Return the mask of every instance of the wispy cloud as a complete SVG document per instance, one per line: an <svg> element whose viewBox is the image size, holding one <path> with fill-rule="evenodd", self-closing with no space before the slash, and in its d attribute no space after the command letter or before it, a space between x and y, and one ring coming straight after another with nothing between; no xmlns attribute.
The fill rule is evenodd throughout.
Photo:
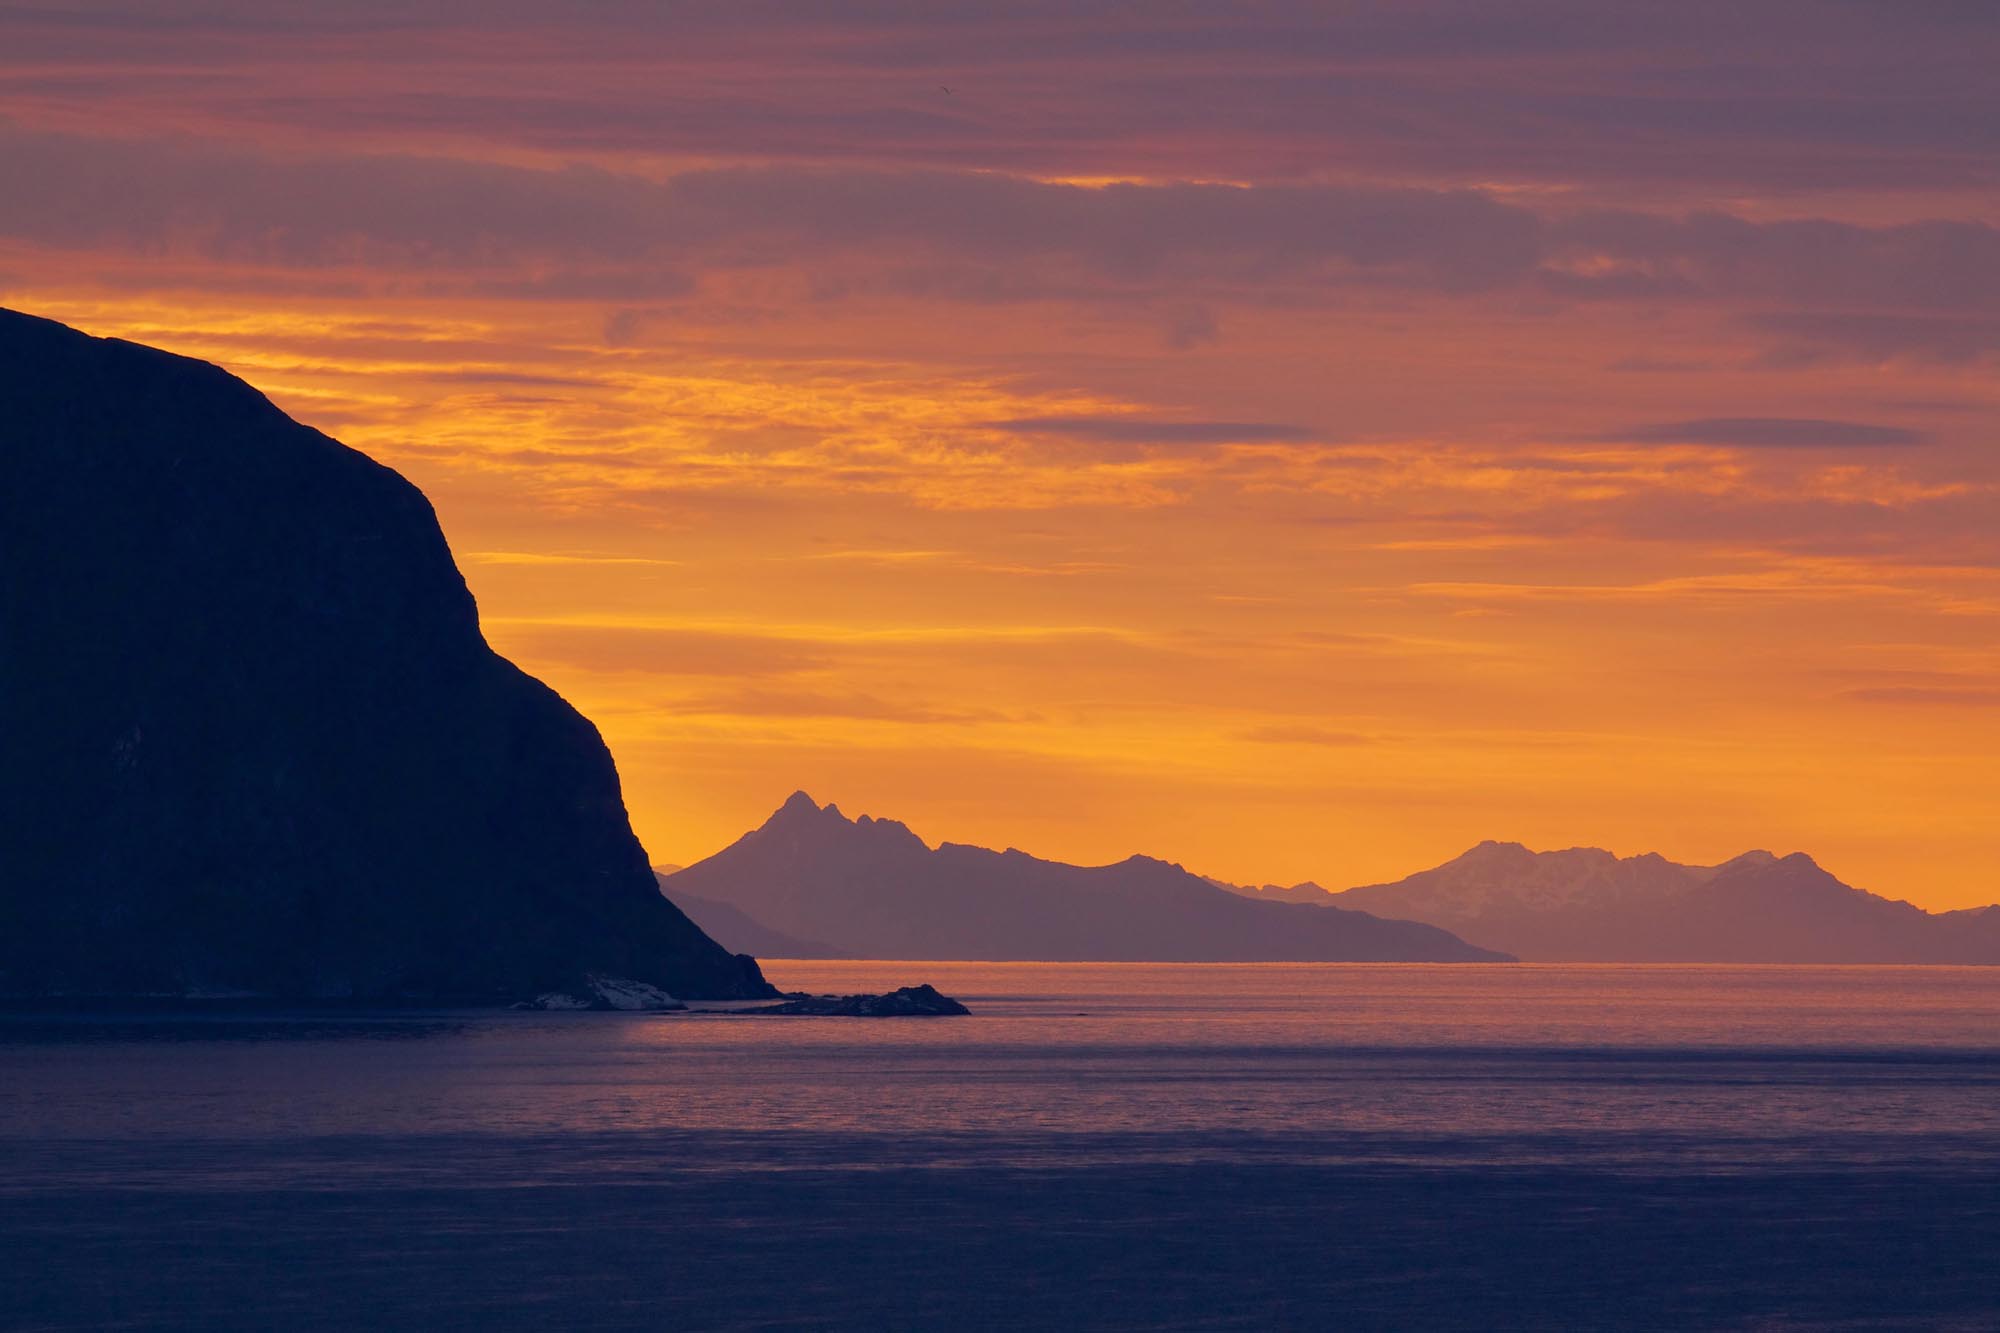
<svg viewBox="0 0 2000 1333"><path fill-rule="evenodd" d="M1870 703L1925 705L1953 708L2000 706L2000 688L1940 688L1907 687L1870 687L1843 692L1841 698Z"/></svg>
<svg viewBox="0 0 2000 1333"><path fill-rule="evenodd" d="M978 427L1012 434L1086 440L1097 443L1196 446L1241 443L1292 443L1315 438L1307 428L1286 423L1176 420L1128 416L1049 416L1019 418L975 423Z"/></svg>
<svg viewBox="0 0 2000 1333"><path fill-rule="evenodd" d="M1333 730L1305 725L1273 724L1246 729L1239 733L1240 739L1261 744L1302 745L1339 748L1373 745L1377 743L1377 738L1363 733Z"/></svg>
<svg viewBox="0 0 2000 1333"><path fill-rule="evenodd" d="M929 166L1042 175L1281 179L1334 170L1366 177L1799 190L1992 185L1997 37L1980 2L1885 4L1802 0L1611 7L1589 0L1534 0L1500 9L1479 0L1411 0L1398 4L1292 4L1151 12L1141 24L1115 3L841 7L777 3L668 6L611 0L557 18L544 6L428 0L393 7L280 7L225 0L190 11L75 4L11 10L1 17L0 65L15 103L81 123L150 121L209 134L369 142L399 136L493 152L615 159L716 158Z"/></svg>
<svg viewBox="0 0 2000 1333"><path fill-rule="evenodd" d="M1972 362L2000 352L2000 319L1991 316L1854 311L1832 312L1758 312L1745 317L1747 326L1777 338L1776 346L1764 357L1765 363L1777 368L1808 366L1822 361L1856 359L1880 362L1905 359L1950 364Z"/></svg>
<svg viewBox="0 0 2000 1333"><path fill-rule="evenodd" d="M1639 443L1718 445L1749 448L1856 448L1908 446L1926 443L1931 437L1922 431L1865 422L1779 417L1717 417L1643 424L1608 432L1601 439Z"/></svg>
<svg viewBox="0 0 2000 1333"><path fill-rule="evenodd" d="M1588 300L1698 302L1739 307L1785 301L1907 317L1935 312L1980 319L2000 297L2000 231L1980 221L1930 220L1878 227L1831 220L1769 222L1720 213L1558 212L1489 190L1288 183L1251 186L1178 181L1088 186L983 173L778 166L697 168L659 179L578 166L555 170L454 159L350 153L301 157L236 145L95 138L14 127L0 129L0 175L39 183L0 197L0 240L60 251L145 256L160 282L173 279L171 261L258 267L312 285L338 274L369 289L413 295L606 302L688 299L718 275L765 268L812 272L818 294L893 292L913 261L930 263L929 297L983 300L996 271L1050 299L1136 303L1150 325L1162 294L1187 302L1215 294L1271 306L1381 288L1462 298L1518 289Z"/></svg>
<svg viewBox="0 0 2000 1333"><path fill-rule="evenodd" d="M612 566L675 567L682 565L682 561L643 557L561 552L511 551L472 551L459 554L459 559L476 564L509 566Z"/></svg>

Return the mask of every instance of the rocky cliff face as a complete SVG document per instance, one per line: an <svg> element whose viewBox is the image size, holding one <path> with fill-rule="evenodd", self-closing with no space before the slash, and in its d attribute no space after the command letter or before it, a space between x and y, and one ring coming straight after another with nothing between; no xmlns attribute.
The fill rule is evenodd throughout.
<svg viewBox="0 0 2000 1333"><path fill-rule="evenodd" d="M0 856L0 994L249 992L280 997L505 1000L611 974L701 999L771 995L753 960L724 952L661 896L626 818L614 765L594 728L552 691L492 652L426 498L398 474L286 417L253 389L213 366L0 311Z"/></svg>

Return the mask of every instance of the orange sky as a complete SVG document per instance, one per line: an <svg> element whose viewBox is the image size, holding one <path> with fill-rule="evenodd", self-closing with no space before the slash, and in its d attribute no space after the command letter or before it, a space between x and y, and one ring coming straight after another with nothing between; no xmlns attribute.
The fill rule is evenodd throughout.
<svg viewBox="0 0 2000 1333"><path fill-rule="evenodd" d="M796 788L948 838L1091 862L1143 851L1237 880L1354 884L1399 876L1489 837L1716 861L1752 846L1809 851L1850 883L1938 908L2000 900L2000 470L1994 454L2000 333L1999 20L1983 7L1808 2L1624 7L1542 0L1502 18L1471 0L1248 9L1226 21L1176 7L870 7L836 23L815 7L604 5L556 26L535 6L220 5L200 19L95 21L86 6L0 17L0 302L224 363L301 419L395 465L432 496L497 647L558 688L602 727L652 857L686 863L727 843Z"/></svg>

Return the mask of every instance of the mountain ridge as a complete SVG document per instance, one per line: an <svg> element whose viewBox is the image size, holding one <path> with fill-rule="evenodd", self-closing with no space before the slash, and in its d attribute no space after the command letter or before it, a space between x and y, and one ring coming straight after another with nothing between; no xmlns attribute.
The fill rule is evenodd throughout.
<svg viewBox="0 0 2000 1333"><path fill-rule="evenodd" d="M839 959L853 956L846 952L817 941L801 939L763 924L730 903L707 899L682 891L668 895L665 879L684 867L654 867L654 873L663 894L707 935L729 949L765 960L779 958Z"/></svg>
<svg viewBox="0 0 2000 1333"><path fill-rule="evenodd" d="M1758 848L1711 866L1683 865L1652 851L1622 858L1602 848L1581 847L1535 852L1518 843L1485 840L1451 860L1396 881L1333 891L1311 886L1231 888L1249 897L1283 894L1324 907L1354 907L1426 921L1530 961L1661 962L2000 963L2000 912L1988 907L1936 914L1844 884L1803 851L1780 855Z"/></svg>
<svg viewBox="0 0 2000 1333"><path fill-rule="evenodd" d="M665 891L729 904L768 928L834 946L856 956L1065 961L1499 961L1504 957L1429 926L1344 910L1329 914L1301 906L1247 903L1173 864L1138 854L1105 866L1082 867L1038 859L1015 847L997 851L946 841L933 848L901 821L864 815L850 821L833 802L822 806L801 790L786 799L764 822L721 851L664 879Z"/></svg>

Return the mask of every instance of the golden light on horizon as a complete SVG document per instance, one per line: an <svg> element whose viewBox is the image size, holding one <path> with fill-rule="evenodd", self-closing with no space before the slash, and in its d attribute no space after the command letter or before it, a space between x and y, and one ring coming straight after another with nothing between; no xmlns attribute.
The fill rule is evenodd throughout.
<svg viewBox="0 0 2000 1333"><path fill-rule="evenodd" d="M227 95L142 79L125 104L91 103L21 78L7 95L0 155L71 201L117 193L116 218L21 198L0 210L0 301L223 364L299 418L405 472L434 502L497 646L580 705L613 747L636 826L656 861L688 862L730 841L795 788L944 837L1096 863L1143 851L1237 880L1354 884L1399 877L1487 837L1715 862L1753 846L1807 850L1853 884L1936 908L1991 902L2000 799L2000 562L1992 320L2000 230L1956 179L1904 180L1864 154L1807 187L1751 189L1738 144L1639 166L1598 157L1585 130L1563 166L1495 131L1491 160L1447 162L1370 125L1292 132L1253 119L1179 137L1148 128L1120 88L1079 89L1029 62L966 79L948 109L875 91L881 69L828 67L804 47L765 56L860 129L823 134L743 49L624 51L577 32L508 26L469 48L413 32L396 76L435 101L403 101L370 63L300 46L260 64L251 32L179 57L235 81ZM616 135L571 105L645 118L650 96L740 110L751 93L784 102L696 139ZM995 119L1006 98L1090 132L1072 141ZM481 103L485 81L533 67L544 102ZM313 107L371 103L380 118L321 118Z"/></svg>

